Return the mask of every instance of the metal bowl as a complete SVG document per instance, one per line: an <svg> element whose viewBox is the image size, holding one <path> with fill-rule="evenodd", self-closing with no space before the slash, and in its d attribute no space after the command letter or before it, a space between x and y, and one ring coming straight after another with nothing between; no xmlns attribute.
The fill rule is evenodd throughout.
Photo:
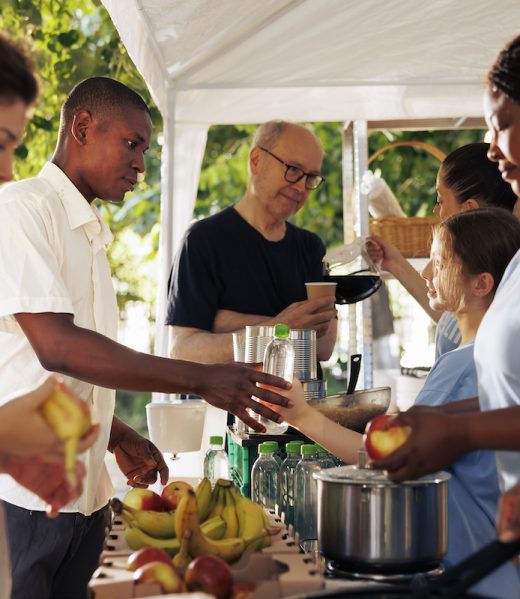
<svg viewBox="0 0 520 599"><path fill-rule="evenodd" d="M314 399L307 402L321 412L330 419L347 428L361 433L364 432L366 425L371 419L385 413L388 409L391 399L391 391L390 387L380 387L357 391L349 395L344 393L326 397L322 399Z"/></svg>

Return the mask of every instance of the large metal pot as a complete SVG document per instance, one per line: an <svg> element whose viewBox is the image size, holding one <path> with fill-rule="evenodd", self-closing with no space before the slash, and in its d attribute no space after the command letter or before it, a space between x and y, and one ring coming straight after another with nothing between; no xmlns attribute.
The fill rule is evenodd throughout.
<svg viewBox="0 0 520 599"><path fill-rule="evenodd" d="M400 484L393 484L383 471L355 466L344 466L321 471L313 475L317 479L318 501L317 531L320 552L327 558L340 562L342 566L358 572L408 572L435 568L447 552L447 485L450 475L443 472Z"/></svg>

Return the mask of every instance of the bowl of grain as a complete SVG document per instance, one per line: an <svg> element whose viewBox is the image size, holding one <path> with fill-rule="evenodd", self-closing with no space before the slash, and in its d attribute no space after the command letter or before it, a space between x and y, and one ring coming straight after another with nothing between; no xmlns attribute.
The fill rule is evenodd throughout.
<svg viewBox="0 0 520 599"><path fill-rule="evenodd" d="M342 393L320 399L310 400L308 403L314 407L328 418L344 427L361 433L364 432L366 425L370 420L386 412L390 404L391 396L391 391L390 387L378 387L375 388L357 391L351 394Z"/></svg>

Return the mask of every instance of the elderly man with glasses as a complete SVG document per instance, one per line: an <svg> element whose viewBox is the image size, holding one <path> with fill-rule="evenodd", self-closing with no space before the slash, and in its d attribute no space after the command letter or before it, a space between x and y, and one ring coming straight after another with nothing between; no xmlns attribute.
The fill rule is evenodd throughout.
<svg viewBox="0 0 520 599"><path fill-rule="evenodd" d="M318 360L327 360L331 355L336 337L336 312L333 306L334 297L306 300L305 282L322 280L322 259L326 249L318 236L287 222L305 203L309 194L323 182L321 173L323 150L317 137L306 127L282 121L270 121L257 128L249 156L249 183L241 200L233 206L194 224L187 233L173 266L170 282L167 324L171 326L171 356L177 358L207 363L233 361L232 333L248 325L287 323L291 328L316 330Z"/></svg>

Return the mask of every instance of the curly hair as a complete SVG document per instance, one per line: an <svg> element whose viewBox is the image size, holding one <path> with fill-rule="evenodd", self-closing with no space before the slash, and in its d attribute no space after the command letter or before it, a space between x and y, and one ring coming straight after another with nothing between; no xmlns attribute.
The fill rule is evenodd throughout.
<svg viewBox="0 0 520 599"><path fill-rule="evenodd" d="M487 79L490 86L495 87L513 100L520 103L520 35L512 40L501 50L494 63L489 70Z"/></svg>

